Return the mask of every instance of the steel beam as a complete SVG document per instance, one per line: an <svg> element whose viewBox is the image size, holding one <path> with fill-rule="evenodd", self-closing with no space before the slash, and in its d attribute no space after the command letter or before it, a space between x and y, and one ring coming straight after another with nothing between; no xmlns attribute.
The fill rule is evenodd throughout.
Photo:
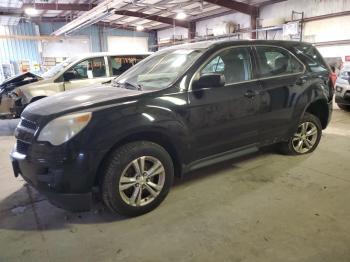
<svg viewBox="0 0 350 262"><path fill-rule="evenodd" d="M256 30L257 28L257 14L255 13L253 14L252 14L250 18L251 18L251 28L252 30ZM251 39L257 39L257 33L256 31L252 31L251 34Z"/></svg>
<svg viewBox="0 0 350 262"><path fill-rule="evenodd" d="M196 36L196 22L191 22L189 23L188 34L188 39L194 39Z"/></svg>
<svg viewBox="0 0 350 262"><path fill-rule="evenodd" d="M209 3L210 3L223 7L230 9L235 10L239 12L244 13L249 15L256 14L257 12L257 7L245 3L232 0L204 0Z"/></svg>
<svg viewBox="0 0 350 262"><path fill-rule="evenodd" d="M160 22L166 24L178 26L182 27L187 28L189 27L189 23L185 21L182 21L178 20L168 17L163 17L158 15L148 14L143 13L139 12L127 11L128 10L122 11L117 10L117 11L113 12L118 15L122 15L132 17L137 17L154 21Z"/></svg>
<svg viewBox="0 0 350 262"><path fill-rule="evenodd" d="M97 5L93 4L65 4L47 3L37 3L34 5L35 7L35 9L42 10L54 10L73 11L87 11L95 7ZM32 7L34 6L33 5L25 4L24 3L23 8Z"/></svg>

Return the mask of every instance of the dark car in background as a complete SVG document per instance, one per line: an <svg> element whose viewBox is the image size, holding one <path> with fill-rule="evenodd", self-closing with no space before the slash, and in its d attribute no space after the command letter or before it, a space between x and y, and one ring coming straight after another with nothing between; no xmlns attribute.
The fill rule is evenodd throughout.
<svg viewBox="0 0 350 262"><path fill-rule="evenodd" d="M307 154L315 150L321 138L322 130L326 128L331 118L332 111L333 85L330 79L331 70L316 49L311 44L288 41L220 41L216 42L203 42L176 46L157 52L139 63L118 78L109 86L100 86L58 94L32 104L25 109L15 133L17 141L11 156L15 176L21 175L26 181L48 197L51 202L60 207L72 210L87 210L91 207L92 192L99 192L105 204L114 212L129 216L144 214L156 208L168 194L174 175L182 175L190 171L228 159L257 151L261 147L277 143L284 153L295 155Z"/></svg>

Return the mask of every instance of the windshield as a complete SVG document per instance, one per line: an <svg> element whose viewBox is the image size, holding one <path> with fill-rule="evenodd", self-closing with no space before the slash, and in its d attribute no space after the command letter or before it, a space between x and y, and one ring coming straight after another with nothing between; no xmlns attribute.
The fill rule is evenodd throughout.
<svg viewBox="0 0 350 262"><path fill-rule="evenodd" d="M199 50L179 49L175 50L167 50L161 51L153 55L139 63L116 79L115 81L118 85L122 85L127 88L145 90L159 90L167 87L175 81L201 54L203 52Z"/></svg>
<svg viewBox="0 0 350 262"><path fill-rule="evenodd" d="M42 77L45 79L51 78L55 76L61 72L65 70L64 69L74 61L78 58L71 57L73 58L69 58L63 61L62 63L58 64L51 68L49 70L42 74Z"/></svg>

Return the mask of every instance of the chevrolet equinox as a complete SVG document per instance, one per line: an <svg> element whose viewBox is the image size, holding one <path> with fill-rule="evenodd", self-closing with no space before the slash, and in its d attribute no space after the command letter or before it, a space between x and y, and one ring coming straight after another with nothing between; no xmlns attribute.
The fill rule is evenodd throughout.
<svg viewBox="0 0 350 262"><path fill-rule="evenodd" d="M21 115L21 120L15 132L16 144L11 154L11 158L15 176L21 175L27 182L45 195L54 205L70 210L82 211L90 209L93 193L99 193L107 207L112 211L128 216L141 215L154 209L162 202L168 193L174 177L205 166L255 151L264 146L278 144L285 154L300 155L313 152L320 141L322 130L328 126L332 112L333 85L330 77L331 71L315 47L307 43L287 41L220 41L216 42L203 42L174 46L151 55L111 82L111 86L101 85L55 95L29 105Z"/></svg>

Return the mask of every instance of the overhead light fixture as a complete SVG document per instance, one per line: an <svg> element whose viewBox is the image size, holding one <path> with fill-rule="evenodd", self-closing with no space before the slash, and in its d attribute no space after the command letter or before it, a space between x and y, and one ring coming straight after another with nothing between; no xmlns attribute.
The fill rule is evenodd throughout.
<svg viewBox="0 0 350 262"><path fill-rule="evenodd" d="M140 25L137 25L136 28L137 31L143 31L144 30L144 26Z"/></svg>
<svg viewBox="0 0 350 262"><path fill-rule="evenodd" d="M38 15L38 10L32 7L29 7L24 10L25 14L27 14L29 16L34 16Z"/></svg>
<svg viewBox="0 0 350 262"><path fill-rule="evenodd" d="M179 12L178 12L175 18L179 20L183 20L183 19L187 18L187 14L185 12L181 11Z"/></svg>
<svg viewBox="0 0 350 262"><path fill-rule="evenodd" d="M102 13L96 17L92 19L88 20L87 20L81 24L74 27L70 29L66 30L65 34L68 35L72 33L74 31L81 30L87 27L92 25L93 24L109 17L113 15L113 13L105 12L106 13ZM55 33L56 31L53 33L52 34L56 36L60 34ZM58 31L62 30L60 29L56 30Z"/></svg>

